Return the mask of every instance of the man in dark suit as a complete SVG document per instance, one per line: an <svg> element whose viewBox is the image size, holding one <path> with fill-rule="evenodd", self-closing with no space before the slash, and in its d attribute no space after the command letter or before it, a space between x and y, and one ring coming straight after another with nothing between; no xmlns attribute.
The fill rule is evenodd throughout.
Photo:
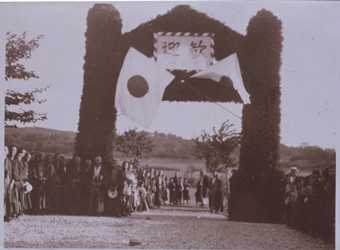
<svg viewBox="0 0 340 250"><path fill-rule="evenodd" d="M206 176L206 172L205 170L201 170L200 173L200 178L197 184L196 200L197 204L199 202L202 204L199 206L203 207L206 205L206 201L205 201L208 196L209 180L210 179Z"/></svg>
<svg viewBox="0 0 340 250"><path fill-rule="evenodd" d="M70 195L70 187L72 180L72 175L70 167L67 163L67 162L66 158L62 157L61 157L58 170L56 171L58 176L59 176L59 181L56 182L56 190L57 190L55 199L55 212L60 214L68 214L69 212L69 205L72 200L72 199Z"/></svg>
<svg viewBox="0 0 340 250"><path fill-rule="evenodd" d="M155 184L156 188L155 197L155 206L159 209L162 204L162 181L161 174L162 176L162 171L156 171Z"/></svg>
<svg viewBox="0 0 340 250"><path fill-rule="evenodd" d="M89 215L96 215L100 216L104 211L104 203L105 195L107 195L107 193L105 193L106 189L105 183L106 183L105 169L102 165L102 159L99 155L95 159L95 166L91 168L91 172L90 172L92 176L90 183L91 187L90 192L89 211Z"/></svg>
<svg viewBox="0 0 340 250"><path fill-rule="evenodd" d="M174 205L177 205L178 203L177 197L177 193L179 190L179 181L178 172L175 172L175 177L174 175L173 181L175 188L175 193L176 193L175 197L176 197L174 201Z"/></svg>
<svg viewBox="0 0 340 250"><path fill-rule="evenodd" d="M83 205L85 204L84 199L86 199L86 197L84 197L83 182L85 181L85 172L83 167L81 164L81 159L79 156L75 156L70 166L71 174L71 181L72 183L71 188L72 198L71 213L76 214L80 214L85 212L83 209Z"/></svg>
<svg viewBox="0 0 340 250"><path fill-rule="evenodd" d="M215 171L213 171L212 176L209 182L209 202L210 212L213 213L215 205L214 207L214 187L216 180L216 176L217 172Z"/></svg>
<svg viewBox="0 0 340 250"><path fill-rule="evenodd" d="M216 173L216 180L214 184L214 195L213 200L214 198L214 208L217 213L222 213L224 209L224 187L223 182L220 177L220 173Z"/></svg>
<svg viewBox="0 0 340 250"><path fill-rule="evenodd" d="M124 189L124 183L126 180L125 172L124 171L123 167L117 164L116 169L117 167L117 170L115 180L115 186L117 186L117 196L114 200L113 209L113 215L116 217L121 217L122 215L127 216L127 215L124 211L124 193L123 195Z"/></svg>

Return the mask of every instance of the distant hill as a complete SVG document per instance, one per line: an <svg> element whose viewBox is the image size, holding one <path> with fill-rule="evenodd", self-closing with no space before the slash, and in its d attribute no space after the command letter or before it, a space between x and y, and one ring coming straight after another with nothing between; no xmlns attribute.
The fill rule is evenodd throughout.
<svg viewBox="0 0 340 250"><path fill-rule="evenodd" d="M70 157L74 154L74 144L76 132L64 131L35 127L31 127L29 128L5 128L5 145L10 146L8 145L14 144L18 146L27 149L29 152L40 151L47 153L53 153L57 152ZM293 165L299 166L302 170L307 168L309 172L313 168L323 168L331 164L335 164L336 153L334 149L323 149L317 146L289 147L281 144L280 149L280 161L282 169L286 169ZM194 144L192 140L182 139L184 138L171 134L167 134L155 132L151 134L156 146L154 151L150 154L150 158L160 158L193 160L192 152ZM121 157L122 155L117 152L116 157Z"/></svg>
<svg viewBox="0 0 340 250"><path fill-rule="evenodd" d="M9 146L13 144L24 148L30 152L40 151L46 153L53 153L57 152L66 155L72 156L74 152L74 145L76 134L75 132L65 131L35 127L25 128L5 128L5 145ZM154 151L150 155L150 157L161 158L193 159L192 152L194 144L191 140L186 140L181 137L171 134L166 134L156 132L152 134L154 142L156 146ZM122 156L118 151L116 156Z"/></svg>
<svg viewBox="0 0 340 250"><path fill-rule="evenodd" d="M150 157L165 158L172 158L189 159L193 159L193 148L195 144L192 140L188 140L184 139L181 137L171 134L167 134L155 132L154 131L153 136L154 144L156 145L155 149L150 155Z"/></svg>
<svg viewBox="0 0 340 250"><path fill-rule="evenodd" d="M33 152L40 151L46 153L53 153L58 152L62 154L68 155L72 155L74 151L74 145L76 134L75 132L65 131L35 127L26 127L24 128L5 128L5 145L9 146L13 144L17 145L19 147L25 148L29 152Z"/></svg>
<svg viewBox="0 0 340 250"><path fill-rule="evenodd" d="M317 146L288 147L282 144L281 143L280 150L280 157L281 169L287 169L293 165L298 166L302 173L299 174L305 174L310 173L313 169L317 169L321 170L330 165L331 164L335 164L336 158L336 154L335 149L323 149Z"/></svg>

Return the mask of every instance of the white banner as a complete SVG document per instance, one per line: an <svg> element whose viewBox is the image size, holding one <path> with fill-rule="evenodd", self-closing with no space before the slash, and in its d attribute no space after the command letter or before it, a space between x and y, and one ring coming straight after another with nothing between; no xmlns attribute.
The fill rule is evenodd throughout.
<svg viewBox="0 0 340 250"><path fill-rule="evenodd" d="M189 33L179 33L181 35L176 35L177 33L157 33L155 38L155 58L158 64L162 67L169 70L183 70L190 71L194 70L199 71L205 69L211 65L213 55L213 40L209 33L197 34L196 35Z"/></svg>

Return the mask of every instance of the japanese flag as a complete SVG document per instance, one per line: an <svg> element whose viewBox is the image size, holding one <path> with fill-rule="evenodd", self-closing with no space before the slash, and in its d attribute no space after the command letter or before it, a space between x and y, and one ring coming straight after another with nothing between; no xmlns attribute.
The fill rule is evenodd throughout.
<svg viewBox="0 0 340 250"><path fill-rule="evenodd" d="M146 128L149 128L153 120L156 115L166 87L176 77L161 67L155 62L150 59L133 48L130 48L124 60L123 64L117 83L115 102L115 107L120 108L123 115Z"/></svg>
<svg viewBox="0 0 340 250"><path fill-rule="evenodd" d="M230 78L233 82L233 86L238 92L244 104L250 104L249 94L245 89L242 78L239 63L238 58L236 53L235 53L227 57L213 65L202 71L190 77L202 78L206 78L211 79L218 82L220 81L221 77L226 76Z"/></svg>

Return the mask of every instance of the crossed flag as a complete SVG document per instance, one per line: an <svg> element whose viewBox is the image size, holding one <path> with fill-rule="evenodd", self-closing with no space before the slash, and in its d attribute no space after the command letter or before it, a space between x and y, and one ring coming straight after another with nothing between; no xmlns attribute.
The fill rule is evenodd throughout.
<svg viewBox="0 0 340 250"><path fill-rule="evenodd" d="M121 71L118 79L115 100L115 107L121 109L121 114L146 128L149 128L155 116L162 100L165 89L173 80L175 76L135 49L131 47L125 57ZM236 53L235 53L191 77L211 79L215 81L219 82L222 76L228 76L233 82L234 87L238 92L243 100L244 104L250 104L249 96L244 87L238 60Z"/></svg>

